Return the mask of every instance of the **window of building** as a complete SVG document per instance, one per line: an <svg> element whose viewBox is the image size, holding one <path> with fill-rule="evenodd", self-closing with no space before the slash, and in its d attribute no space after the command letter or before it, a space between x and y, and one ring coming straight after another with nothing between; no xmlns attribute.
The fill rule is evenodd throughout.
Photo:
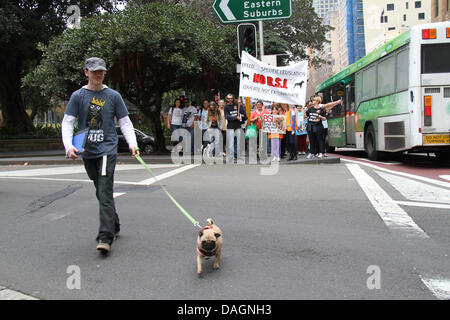
<svg viewBox="0 0 450 320"><path fill-rule="evenodd" d="M406 9L409 9L409 2L406 2Z"/></svg>
<svg viewBox="0 0 450 320"><path fill-rule="evenodd" d="M403 17L403 21L406 21L406 14L404 14Z"/></svg>
<svg viewBox="0 0 450 320"><path fill-rule="evenodd" d="M392 31L396 29L395 27L390 27L389 26L388 31Z"/></svg>
<svg viewBox="0 0 450 320"><path fill-rule="evenodd" d="M425 13L419 13L418 15L418 19L421 20L425 20Z"/></svg>
<svg viewBox="0 0 450 320"><path fill-rule="evenodd" d="M387 4L387 11L394 11L394 4Z"/></svg>
<svg viewBox="0 0 450 320"><path fill-rule="evenodd" d="M415 1L415 8L421 8L421 1Z"/></svg>

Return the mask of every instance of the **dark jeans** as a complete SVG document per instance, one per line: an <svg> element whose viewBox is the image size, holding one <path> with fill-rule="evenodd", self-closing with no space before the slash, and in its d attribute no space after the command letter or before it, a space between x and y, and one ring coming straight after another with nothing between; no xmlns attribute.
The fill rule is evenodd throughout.
<svg viewBox="0 0 450 320"><path fill-rule="evenodd" d="M310 151L313 155L314 154L318 152L323 154L325 153L324 134L324 130L321 124L317 124L319 125L309 125L308 128L308 134L310 142Z"/></svg>
<svg viewBox="0 0 450 320"><path fill-rule="evenodd" d="M103 157L92 159L83 159L85 168L88 176L94 183L96 194L99 204L99 212L100 224L97 241L101 239L107 241L112 242L115 233L119 231L120 225L119 218L116 211L113 195L114 175L117 155L107 155L105 163L103 162ZM107 167L104 169L104 164Z"/></svg>
<svg viewBox="0 0 450 320"><path fill-rule="evenodd" d="M289 152L291 156L293 156L297 155L298 150L297 143L297 136L294 134L293 136L291 131L286 131L286 144L288 151Z"/></svg>
<svg viewBox="0 0 450 320"><path fill-rule="evenodd" d="M171 133L172 133L176 130L181 128L181 125L177 125L171 124L170 129L171 129ZM180 137L178 141L171 141L175 144L174 145L177 143L182 141L182 137Z"/></svg>

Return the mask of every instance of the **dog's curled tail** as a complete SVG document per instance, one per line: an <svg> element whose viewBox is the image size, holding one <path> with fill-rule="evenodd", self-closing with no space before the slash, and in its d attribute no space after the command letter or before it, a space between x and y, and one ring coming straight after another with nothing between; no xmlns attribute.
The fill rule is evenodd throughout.
<svg viewBox="0 0 450 320"><path fill-rule="evenodd" d="M207 221L207 225L210 226L214 224L214 221L210 218L208 218Z"/></svg>

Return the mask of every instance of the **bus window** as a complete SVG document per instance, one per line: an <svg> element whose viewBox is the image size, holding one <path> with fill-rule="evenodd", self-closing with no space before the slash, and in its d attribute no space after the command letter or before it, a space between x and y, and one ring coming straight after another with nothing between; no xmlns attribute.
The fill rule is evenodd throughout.
<svg viewBox="0 0 450 320"><path fill-rule="evenodd" d="M408 89L409 75L409 50L405 50L398 53L397 58L397 91L401 91L406 90Z"/></svg>
<svg viewBox="0 0 450 320"><path fill-rule="evenodd" d="M450 73L450 61L449 57L450 47L450 43L442 43L438 44L430 44L422 45L422 74L437 73Z"/></svg>
<svg viewBox="0 0 450 320"><path fill-rule="evenodd" d="M363 93L362 74L362 72L358 72L356 75L356 82L355 80L357 90L356 91L356 104L358 107L362 99Z"/></svg>
<svg viewBox="0 0 450 320"><path fill-rule="evenodd" d="M363 77L362 75L363 81L362 96L362 100L369 100L375 97L377 80L376 67L375 65L374 65L363 71Z"/></svg>
<svg viewBox="0 0 450 320"><path fill-rule="evenodd" d="M395 62L395 55L393 55L388 58L382 61L378 65L378 96L384 96L395 92L395 77L396 73Z"/></svg>

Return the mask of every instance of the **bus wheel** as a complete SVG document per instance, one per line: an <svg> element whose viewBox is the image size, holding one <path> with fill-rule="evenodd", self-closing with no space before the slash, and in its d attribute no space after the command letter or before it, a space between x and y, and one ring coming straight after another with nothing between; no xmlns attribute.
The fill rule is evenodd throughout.
<svg viewBox="0 0 450 320"><path fill-rule="evenodd" d="M374 125L369 125L366 130L364 137L364 147L366 152L369 159L370 160L380 160L381 156L380 151L379 153L376 149L376 139L375 132L373 126Z"/></svg>

